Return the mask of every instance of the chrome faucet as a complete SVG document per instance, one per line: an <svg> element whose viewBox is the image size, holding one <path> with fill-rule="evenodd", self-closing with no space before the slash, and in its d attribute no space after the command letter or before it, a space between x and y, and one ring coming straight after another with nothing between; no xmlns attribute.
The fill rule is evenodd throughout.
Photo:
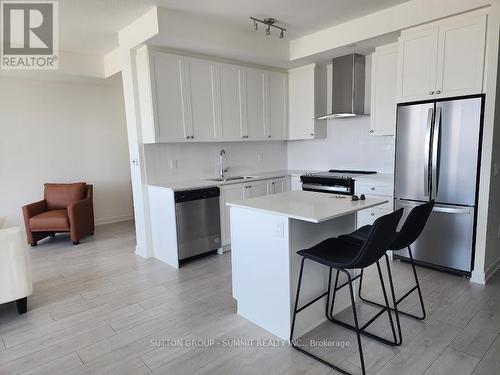
<svg viewBox="0 0 500 375"><path fill-rule="evenodd" d="M220 152L219 157L219 176L220 178L224 178L224 174L228 171L229 167L227 166L227 162L226 153L224 149L223 148Z"/></svg>

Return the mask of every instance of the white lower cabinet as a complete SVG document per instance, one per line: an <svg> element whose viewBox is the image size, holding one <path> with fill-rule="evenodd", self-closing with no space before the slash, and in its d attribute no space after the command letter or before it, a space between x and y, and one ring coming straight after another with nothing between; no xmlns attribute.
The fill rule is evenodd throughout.
<svg viewBox="0 0 500 375"><path fill-rule="evenodd" d="M254 198L271 194L271 193L269 189L269 181L267 180L262 180L264 181L259 181L251 183L246 184L245 187L245 193L244 195L245 199L250 198Z"/></svg>
<svg viewBox="0 0 500 375"><path fill-rule="evenodd" d="M245 198L246 189L246 185L242 184L237 184L235 185L230 185L224 186L220 188L220 199L221 231L222 245L226 245L230 243L230 208L225 204L227 203L242 200Z"/></svg>
<svg viewBox="0 0 500 375"><path fill-rule="evenodd" d="M388 200L388 202L382 205L361 211L357 212L357 223L356 227L359 228L366 225L372 225L376 219L382 216L393 212L393 184L385 181L371 183L369 182L360 180L360 182L356 181L355 188L355 194L358 195L364 194L368 198Z"/></svg>
<svg viewBox="0 0 500 375"><path fill-rule="evenodd" d="M357 228L359 228L366 225L372 225L376 219L384 215L391 213L391 210L384 209L378 208L372 208L362 211L358 212L357 217ZM382 198L384 197L380 197L378 198Z"/></svg>
<svg viewBox="0 0 500 375"><path fill-rule="evenodd" d="M288 180L284 178L279 178L281 179L272 180L269 184L268 186L269 194L275 194L282 193L288 190L286 188L287 183L289 184Z"/></svg>
<svg viewBox="0 0 500 375"><path fill-rule="evenodd" d="M224 185L220 187L220 203L221 229L222 245L224 246L230 244L230 209L226 205L226 203L252 198L285 192L290 190L290 179L285 177L273 179L263 180L239 184Z"/></svg>
<svg viewBox="0 0 500 375"><path fill-rule="evenodd" d="M302 189L302 182L300 178L300 176L292 176L291 179L291 190L294 191L301 191Z"/></svg>

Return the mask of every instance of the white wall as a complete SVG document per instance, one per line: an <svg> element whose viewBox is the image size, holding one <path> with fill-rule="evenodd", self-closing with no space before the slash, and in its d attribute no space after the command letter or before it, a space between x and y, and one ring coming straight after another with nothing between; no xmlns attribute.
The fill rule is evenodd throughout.
<svg viewBox="0 0 500 375"><path fill-rule="evenodd" d="M310 169L317 170L340 169L374 170L378 172L392 172L394 161L394 136L371 136L369 132L370 117L366 116L361 117L328 120L327 129L328 135L326 139L295 141L288 142L288 169Z"/></svg>
<svg viewBox="0 0 500 375"><path fill-rule="evenodd" d="M1 77L0 85L0 216L7 216L7 225L17 225L22 223L21 205L43 199L43 182L63 182L84 181L94 184L94 206L96 223L132 218L133 214L128 159L128 150L122 90L121 85L105 83L60 82Z"/></svg>
<svg viewBox="0 0 500 375"><path fill-rule="evenodd" d="M286 155L286 142L275 141L277 142L238 142L185 144L179 143L157 144L145 145L147 179L149 183L156 183L166 181L175 181L216 177L218 173L219 153L221 149L225 149L229 168L228 174L237 175L280 170L286 169L287 164ZM177 168L170 168L170 160L177 161ZM259 153L262 157L262 161L259 161Z"/></svg>
<svg viewBox="0 0 500 375"><path fill-rule="evenodd" d="M492 162L493 164L492 177L490 181L490 192L488 212L488 223L486 243L485 264L484 268L487 276L491 276L500 266L500 174L494 175L495 164L500 165L500 78L500 74L497 73L497 77L496 85L497 93L495 99L494 130L492 153ZM500 51L499 49L498 60L498 66L500 66Z"/></svg>

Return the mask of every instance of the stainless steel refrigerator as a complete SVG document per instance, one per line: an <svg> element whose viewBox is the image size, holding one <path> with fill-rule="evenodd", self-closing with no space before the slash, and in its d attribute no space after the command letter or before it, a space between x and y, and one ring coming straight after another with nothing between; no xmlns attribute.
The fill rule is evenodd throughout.
<svg viewBox="0 0 500 375"><path fill-rule="evenodd" d="M448 99L412 104L400 104L397 108L396 150L395 169L395 209L404 208L403 223L406 216L413 207L433 199L435 200L435 207L423 232L417 241L412 246L413 255L416 261L429 266L470 276L473 265L480 155L482 120L484 95L457 99ZM408 257L407 251L400 251L395 257L404 259Z"/></svg>

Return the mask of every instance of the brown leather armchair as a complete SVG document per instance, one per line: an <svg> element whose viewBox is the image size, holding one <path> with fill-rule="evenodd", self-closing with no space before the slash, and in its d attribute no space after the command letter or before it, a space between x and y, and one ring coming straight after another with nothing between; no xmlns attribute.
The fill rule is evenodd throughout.
<svg viewBox="0 0 500 375"><path fill-rule="evenodd" d="M40 201L23 206L23 212L28 242L32 247L36 246L38 241L49 236L54 237L56 233L69 232L74 245L79 244L80 239L87 235L93 235L94 231L93 198L93 186L83 183L60 184L48 183L44 185L44 199Z"/></svg>

